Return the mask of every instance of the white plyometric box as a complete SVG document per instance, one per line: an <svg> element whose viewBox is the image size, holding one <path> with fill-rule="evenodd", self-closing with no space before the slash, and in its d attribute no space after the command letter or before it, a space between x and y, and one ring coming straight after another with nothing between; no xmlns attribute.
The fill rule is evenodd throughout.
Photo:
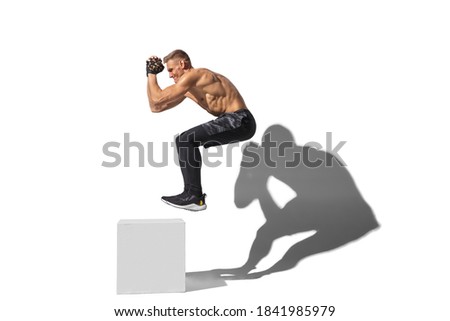
<svg viewBox="0 0 450 321"><path fill-rule="evenodd" d="M120 220L118 224L117 245L117 294L124 294L179 292L185 292L185 222L180 219L141 219L137 220Z"/></svg>

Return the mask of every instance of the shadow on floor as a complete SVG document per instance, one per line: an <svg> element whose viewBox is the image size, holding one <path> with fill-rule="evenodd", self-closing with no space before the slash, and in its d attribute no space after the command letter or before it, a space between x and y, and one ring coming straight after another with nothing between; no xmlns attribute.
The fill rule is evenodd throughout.
<svg viewBox="0 0 450 321"><path fill-rule="evenodd" d="M222 277L220 273L212 271L204 271L200 272L194 272L186 273L186 292L189 292L226 286L226 281Z"/></svg>
<svg viewBox="0 0 450 321"><path fill-rule="evenodd" d="M245 208L254 201L258 201L266 221L259 229L250 249L247 261L241 266L229 269L219 269L208 271L187 273L187 290L192 291L222 286L226 286L226 280L253 279L294 268L302 259L317 254L333 250L358 240L379 227L378 223L370 206L366 203L342 160L328 152L307 146L296 145L291 132L281 125L272 125L265 131L261 144L252 142L244 146L240 172L235 185L235 205L239 208ZM252 272L260 261L268 255L274 241L280 237L314 230L315 233L291 246L280 260L264 271ZM273 177L286 184L295 191L296 197L281 208L275 203L267 187L268 177Z"/></svg>

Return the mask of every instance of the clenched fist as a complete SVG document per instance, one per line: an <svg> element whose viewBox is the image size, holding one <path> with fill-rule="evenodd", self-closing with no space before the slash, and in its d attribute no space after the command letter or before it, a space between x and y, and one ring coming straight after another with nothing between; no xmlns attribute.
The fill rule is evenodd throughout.
<svg viewBox="0 0 450 321"><path fill-rule="evenodd" d="M148 77L148 74L157 74L163 71L164 70L164 66L161 59L155 56L151 56L146 62L146 72Z"/></svg>

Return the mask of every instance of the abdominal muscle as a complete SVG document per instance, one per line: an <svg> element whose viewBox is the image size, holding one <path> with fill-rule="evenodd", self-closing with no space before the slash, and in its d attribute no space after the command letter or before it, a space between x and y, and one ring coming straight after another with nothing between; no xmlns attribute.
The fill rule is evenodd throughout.
<svg viewBox="0 0 450 321"><path fill-rule="evenodd" d="M192 87L186 94L186 96L194 101L207 111L215 116L219 116L224 113L234 112L238 110L246 108L245 102L235 86L225 77L206 69L196 69L195 71L200 73L200 77L195 87Z"/></svg>

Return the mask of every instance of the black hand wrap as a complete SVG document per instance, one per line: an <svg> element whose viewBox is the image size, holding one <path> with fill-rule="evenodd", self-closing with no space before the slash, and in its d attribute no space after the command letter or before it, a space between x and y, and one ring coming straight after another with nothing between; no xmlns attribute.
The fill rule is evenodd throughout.
<svg viewBox="0 0 450 321"><path fill-rule="evenodd" d="M146 62L146 72L148 77L148 74L157 74L163 71L164 70L164 66L161 59L157 57L150 57Z"/></svg>

